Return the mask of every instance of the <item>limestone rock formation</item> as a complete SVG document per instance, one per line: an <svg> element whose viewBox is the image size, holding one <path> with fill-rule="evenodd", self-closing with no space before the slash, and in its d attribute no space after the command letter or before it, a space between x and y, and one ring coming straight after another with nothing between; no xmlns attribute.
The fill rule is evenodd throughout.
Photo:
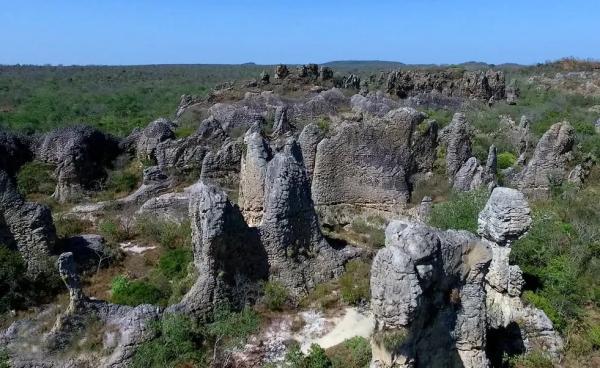
<svg viewBox="0 0 600 368"><path fill-rule="evenodd" d="M229 134L241 132L242 133L255 124L263 125L265 120L261 112L254 109L248 106L240 106L232 104L218 103L209 108L209 112L216 121L220 123L223 130Z"/></svg>
<svg viewBox="0 0 600 368"><path fill-rule="evenodd" d="M259 127L255 126L255 128L249 130L244 137L245 151L241 161L240 178L239 197L238 202L244 217L250 226L255 226L261 223L264 200L264 186L266 175L268 161L272 158L271 148L262 133Z"/></svg>
<svg viewBox="0 0 600 368"><path fill-rule="evenodd" d="M509 105L516 105L520 95L520 90L518 86L513 82L507 86L506 89L506 100Z"/></svg>
<svg viewBox="0 0 600 368"><path fill-rule="evenodd" d="M503 353L520 353L541 348L558 361L563 344L562 340L552 327L551 323L542 311L523 304L519 297L524 283L519 266L509 265L510 244L528 230L531 223L530 210L522 193L510 188L495 188L479 218L479 232L483 240L465 231L440 231L421 224L402 221L391 221L386 230L386 247L378 252L372 264L371 277L372 308L378 323L373 340L373 367L418 367L441 366L483 367L496 366L502 362ZM388 341L394 341L391 347Z"/></svg>
<svg viewBox="0 0 600 368"><path fill-rule="evenodd" d="M106 178L106 168L119 153L118 141L114 137L107 135L96 129L88 126L75 126L55 130L44 135L36 145L35 150L35 157L40 160L57 166L56 172L57 182L54 198L60 202L78 198L88 190L98 189L99 183Z"/></svg>
<svg viewBox="0 0 600 368"><path fill-rule="evenodd" d="M252 295L252 289L257 289L257 283L268 276L267 256L259 241L257 232L247 226L238 207L231 203L224 192L211 185L197 183L189 207L191 216L194 262L198 272L198 279L179 304L169 308L170 311L182 311L199 316L207 316L219 303L228 302L237 307L242 307L251 300L245 300Z"/></svg>
<svg viewBox="0 0 600 368"><path fill-rule="evenodd" d="M464 114L460 113L455 113L451 122L442 132L440 138L446 145L446 174L451 182L465 162L472 156L471 150L470 127Z"/></svg>
<svg viewBox="0 0 600 368"><path fill-rule="evenodd" d="M331 212L337 207L371 208L385 211L396 212L406 204L410 197L409 179L419 168L429 171L432 167L426 168L428 162L432 163L435 156L435 139L429 139L438 131L427 126L421 133L417 128L425 120L425 115L409 108L402 108L389 112L383 120L371 119L366 121L353 123L346 122L336 128L332 136L323 140L318 144L312 183L313 199L324 222L330 222L322 215L326 212Z"/></svg>
<svg viewBox="0 0 600 368"><path fill-rule="evenodd" d="M387 82L387 92L401 98L405 98L422 94L436 94L448 97L471 98L486 101L493 99L497 101L504 99L505 95L505 78L503 72L490 70L486 72L447 70L433 72L425 70L399 70L389 74Z"/></svg>
<svg viewBox="0 0 600 368"><path fill-rule="evenodd" d="M332 69L324 66L319 69L319 79L323 81L327 81L333 79L334 73Z"/></svg>
<svg viewBox="0 0 600 368"><path fill-rule="evenodd" d="M341 107L347 104L348 100L340 89L336 88L332 88L321 92L308 99L307 101L293 104L288 110L288 118L292 121L307 121L321 117L329 117L329 115L336 114Z"/></svg>
<svg viewBox="0 0 600 368"><path fill-rule="evenodd" d="M196 96L184 94L180 97L180 102L176 111L176 118L179 118L186 110L186 109L195 104L200 102L200 98Z"/></svg>
<svg viewBox="0 0 600 368"><path fill-rule="evenodd" d="M33 153L30 148L30 143L27 138L7 132L0 131L0 170L3 170L10 175L14 175L23 164L33 159Z"/></svg>
<svg viewBox="0 0 600 368"><path fill-rule="evenodd" d="M111 248L107 245L105 240L102 236L94 234L81 234L79 235L72 236L64 240L63 249L65 252L72 253L76 264L80 273L86 271L90 271L97 272L101 267L106 266L115 259L117 255L117 251Z"/></svg>
<svg viewBox="0 0 600 368"><path fill-rule="evenodd" d="M383 117L391 110L399 107L397 102L388 97L381 91L367 93L366 97L360 94L352 96L350 103L353 110L358 112L367 113L379 117Z"/></svg>
<svg viewBox="0 0 600 368"><path fill-rule="evenodd" d="M336 251L326 242L321 233L317 217L310 194L310 184L307 177L299 145L293 140L289 140L279 153L278 151L268 165L265 179L264 196L264 212L259 230L261 241L269 257L270 277L279 281L296 294L301 294L313 288L316 284L340 275L343 270L343 265L350 255L340 251Z"/></svg>
<svg viewBox="0 0 600 368"><path fill-rule="evenodd" d="M56 238L56 233L50 210L47 206L35 203L26 202L17 189L11 177L4 172L0 170L0 240L4 245L18 250L25 262L29 276L36 278L50 272L52 266L50 257L55 248Z"/></svg>
<svg viewBox="0 0 600 368"><path fill-rule="evenodd" d="M172 122L163 118L159 118L151 123L143 129L137 140L137 148L136 150L138 159L145 161L149 160L152 161L156 161L155 151L158 145L162 142L175 138L175 134L172 130L173 126Z"/></svg>
<svg viewBox="0 0 600 368"><path fill-rule="evenodd" d="M303 160L305 165L308 178L312 181L312 176L314 168L317 149L318 143L326 136L322 130L318 125L314 123L310 123L304 127L298 138L298 142L301 148L302 152Z"/></svg>
<svg viewBox="0 0 600 368"><path fill-rule="evenodd" d="M139 204L143 203L147 200L169 190L174 184L174 180L170 177L158 166L151 166L143 169L143 178L142 185L132 193L121 199L117 200L118 203L125 204L130 204L134 203Z"/></svg>
<svg viewBox="0 0 600 368"><path fill-rule="evenodd" d="M596 163L596 158L592 155L588 155L584 158L583 162L575 166L571 171L568 176L568 182L579 188L581 188L586 180L590 174L593 167Z"/></svg>
<svg viewBox="0 0 600 368"><path fill-rule="evenodd" d="M239 178L244 144L239 140L228 140L216 151L211 151L206 154L203 161L200 179L206 183L213 183L228 191L234 192L239 192Z"/></svg>
<svg viewBox="0 0 600 368"><path fill-rule="evenodd" d="M282 79L286 78L289 74L289 70L286 65L280 64L281 65L277 65L275 69L275 79Z"/></svg>
<svg viewBox="0 0 600 368"><path fill-rule="evenodd" d="M350 76L345 76L342 83L343 88L350 89L360 89L361 85L361 80L359 76L352 74L348 75Z"/></svg>
<svg viewBox="0 0 600 368"><path fill-rule="evenodd" d="M559 184L564 180L567 174L567 165L571 158L575 137L575 131L567 122L563 122L552 125L539 141L529 162L522 172L517 176L516 181L518 188L526 194L535 197L546 196L551 186Z"/></svg>
<svg viewBox="0 0 600 368"><path fill-rule="evenodd" d="M482 166L475 157L469 158L456 174L453 181L453 188L458 191L469 191L478 189L484 187L488 187L496 184L497 162L496 149L494 145L492 145L489 150L485 167Z"/></svg>
<svg viewBox="0 0 600 368"><path fill-rule="evenodd" d="M291 124L288 118L288 108L284 106L277 107L275 114L275 123L274 121L272 136L275 137L283 137L287 135L291 134L295 131L295 127Z"/></svg>

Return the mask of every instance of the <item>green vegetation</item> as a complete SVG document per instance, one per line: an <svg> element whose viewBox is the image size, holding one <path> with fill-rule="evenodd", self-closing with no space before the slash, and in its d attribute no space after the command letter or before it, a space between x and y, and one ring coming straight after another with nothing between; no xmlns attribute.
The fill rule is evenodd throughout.
<svg viewBox="0 0 600 368"><path fill-rule="evenodd" d="M187 267L190 262L192 262L193 258L191 249L183 248L178 248L174 249L168 249L160 258L158 264L158 270L166 277L171 280L176 279L181 279L187 275Z"/></svg>
<svg viewBox="0 0 600 368"><path fill-rule="evenodd" d="M10 363L10 358L8 354L4 348L0 348L0 368L11 368Z"/></svg>
<svg viewBox="0 0 600 368"><path fill-rule="evenodd" d="M167 296L158 288L150 283L145 281L134 281L130 280L126 277L121 275L114 278L111 284L111 299L113 303L134 306L145 304L165 305Z"/></svg>
<svg viewBox="0 0 600 368"><path fill-rule="evenodd" d="M90 221L74 218L62 216L54 217L54 222L56 230L58 237L64 239L76 235L84 234L89 232L93 225Z"/></svg>
<svg viewBox="0 0 600 368"><path fill-rule="evenodd" d="M120 222L115 222L119 219L114 220L112 219L103 219L98 224L98 231L106 240L110 242L117 243L126 240L131 236L126 230Z"/></svg>
<svg viewBox="0 0 600 368"><path fill-rule="evenodd" d="M164 367L199 366L204 362L204 352L202 348L203 335L202 328L195 323L192 319L179 315L167 315L162 320L158 321L152 326L154 330L155 338L139 346L134 355L132 366L134 368L160 368Z"/></svg>
<svg viewBox="0 0 600 368"><path fill-rule="evenodd" d="M285 305L289 299L289 293L287 289L280 283L276 281L270 281L265 284L264 289L264 293L263 300L266 306L271 310L282 310Z"/></svg>
<svg viewBox="0 0 600 368"><path fill-rule="evenodd" d="M380 331L376 332L373 338L376 343L384 347L387 351L392 352L397 351L407 340L408 336L408 332L404 330L394 330L392 331Z"/></svg>
<svg viewBox="0 0 600 368"><path fill-rule="evenodd" d="M56 185L56 181L54 177L54 173L55 167L52 165L37 161L31 161L31 162L24 164L20 169L16 176L18 190L25 196L28 196L33 194L50 195L54 192Z"/></svg>
<svg viewBox="0 0 600 368"><path fill-rule="evenodd" d="M367 339L357 336L347 340L342 343L333 347L329 348L326 352L332 363L332 368L367 368L370 364L372 355L370 343Z"/></svg>
<svg viewBox="0 0 600 368"><path fill-rule="evenodd" d="M9 249L5 246L0 244L0 314L19 307L23 305L27 297L23 294L27 288L28 281L25 277L26 267L22 258L18 252Z"/></svg>
<svg viewBox="0 0 600 368"><path fill-rule="evenodd" d="M374 225L362 219L358 218L352 222L351 227L354 232L363 236L360 239L370 247L375 248L382 248L385 244L385 231L382 223L378 223Z"/></svg>
<svg viewBox="0 0 600 368"><path fill-rule="evenodd" d="M477 220L479 212L483 209L487 200L487 192L482 191L462 192L452 192L447 202L438 203L433 206L429 219L429 225L442 229L458 229L467 230L476 233L477 227Z"/></svg>
<svg viewBox="0 0 600 368"><path fill-rule="evenodd" d="M206 95L212 87L226 80L238 80L252 77L256 78L265 67L253 65L150 65L148 66L56 66L0 66L0 123L7 128L28 132L43 131L77 122L84 122L120 136L128 134L134 127L141 127L160 116L172 116L182 94Z"/></svg>
<svg viewBox="0 0 600 368"><path fill-rule="evenodd" d="M286 365L291 368L330 368L333 366L331 361L323 348L316 344L312 344L307 355L303 354L298 344L293 344L287 352L285 359Z"/></svg>
<svg viewBox="0 0 600 368"><path fill-rule="evenodd" d="M339 282L341 289L341 298L347 303L355 305L362 301L367 301L370 297L370 264L360 260L351 260L346 266L345 273L340 277Z"/></svg>
<svg viewBox="0 0 600 368"><path fill-rule="evenodd" d="M191 248L191 226L189 220L180 224L167 221L162 221L151 216L146 216L148 217L139 218L136 223L136 232L141 239L159 244L165 248L175 248L186 247Z"/></svg>
<svg viewBox="0 0 600 368"><path fill-rule="evenodd" d="M508 168L513 166L516 162L516 157L513 153L509 152L502 152L497 155L497 166L500 170Z"/></svg>
<svg viewBox="0 0 600 368"><path fill-rule="evenodd" d="M509 366L517 368L553 368L554 366L550 358L549 358L542 352L535 351L521 356L516 356L508 359Z"/></svg>

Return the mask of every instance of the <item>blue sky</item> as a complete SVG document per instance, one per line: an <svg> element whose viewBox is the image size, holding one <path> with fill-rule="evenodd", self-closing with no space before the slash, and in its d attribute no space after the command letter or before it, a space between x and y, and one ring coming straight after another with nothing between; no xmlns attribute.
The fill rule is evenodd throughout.
<svg viewBox="0 0 600 368"><path fill-rule="evenodd" d="M456 63L468 61L535 63L567 56L600 59L600 0L398 0L394 1L316 0L293 1L241 0L202 1L182 0L163 1L151 0L0 0L0 64L148 64L171 63L319 63L334 60L390 60L408 63Z"/></svg>

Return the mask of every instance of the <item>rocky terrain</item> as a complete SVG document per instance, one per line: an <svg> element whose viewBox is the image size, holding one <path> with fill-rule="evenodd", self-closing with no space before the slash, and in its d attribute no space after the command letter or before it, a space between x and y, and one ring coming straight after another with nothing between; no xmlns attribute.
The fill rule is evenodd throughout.
<svg viewBox="0 0 600 368"><path fill-rule="evenodd" d="M600 362L600 326L598 322L598 173L595 164L600 146L594 120L580 120L595 111L593 96L581 105L572 122L563 114L532 113L534 98L562 85L539 75L512 80L501 70L469 71L457 68L388 71L366 77L355 74L340 75L329 67L312 64L295 67L280 65L249 80L223 84L203 97L184 95L170 117L160 117L120 138L83 124L29 135L0 131L0 272L7 280L1 283L0 367L222 367L498 367L597 366ZM594 94L594 75L581 74L557 78L585 84L579 92ZM564 294L585 283L580 295Z"/></svg>

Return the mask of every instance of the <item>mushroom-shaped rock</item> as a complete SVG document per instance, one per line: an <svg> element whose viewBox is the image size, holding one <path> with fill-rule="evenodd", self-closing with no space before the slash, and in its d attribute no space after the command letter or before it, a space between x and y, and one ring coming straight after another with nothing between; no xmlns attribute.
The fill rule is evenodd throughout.
<svg viewBox="0 0 600 368"><path fill-rule="evenodd" d="M530 208L523 194L517 190L504 187L499 187L494 189L484 208L480 213L478 219L478 233L485 238L501 245L506 245L524 235L531 225L532 221Z"/></svg>

